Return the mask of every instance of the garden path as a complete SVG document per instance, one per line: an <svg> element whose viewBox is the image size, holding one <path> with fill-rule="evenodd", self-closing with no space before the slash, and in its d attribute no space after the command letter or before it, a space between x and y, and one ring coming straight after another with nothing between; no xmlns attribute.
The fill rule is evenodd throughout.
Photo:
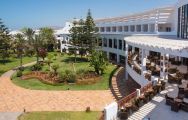
<svg viewBox="0 0 188 120"><path fill-rule="evenodd" d="M2 75L0 78L0 112L20 112L24 110L29 111L84 111L88 106L94 111L102 111L106 105L107 105L114 101L113 95L111 94L110 90L96 90L70 91L72 90L64 91L57 91L37 90L31 90L23 88L17 86L11 82L11 75L15 72L14 70L10 70ZM35 63L29 63L24 66L28 66L33 64Z"/></svg>

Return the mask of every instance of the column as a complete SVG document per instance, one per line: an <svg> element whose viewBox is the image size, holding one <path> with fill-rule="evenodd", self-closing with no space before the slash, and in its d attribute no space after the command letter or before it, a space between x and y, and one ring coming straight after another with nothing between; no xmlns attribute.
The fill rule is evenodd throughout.
<svg viewBox="0 0 188 120"><path fill-rule="evenodd" d="M132 55L135 51L135 48L136 47L132 46Z"/></svg>
<svg viewBox="0 0 188 120"><path fill-rule="evenodd" d="M119 39L115 39L117 40L117 50L119 50Z"/></svg>
<svg viewBox="0 0 188 120"><path fill-rule="evenodd" d="M101 45L102 49L104 45L104 38L100 39L102 40L102 47Z"/></svg>
<svg viewBox="0 0 188 120"><path fill-rule="evenodd" d="M160 69L161 67L160 73L160 77L161 79L165 79L165 54L163 53L161 53L160 64ZM161 60L161 58L162 58L162 59Z"/></svg>
<svg viewBox="0 0 188 120"><path fill-rule="evenodd" d="M143 73L146 69L146 58L145 49L142 49L141 58L141 67L142 75L145 73Z"/></svg>
<svg viewBox="0 0 188 120"><path fill-rule="evenodd" d="M144 32L144 25L141 25L141 32Z"/></svg>
<svg viewBox="0 0 188 120"><path fill-rule="evenodd" d="M106 51L108 60L109 60L109 53L110 52Z"/></svg>
<svg viewBox="0 0 188 120"><path fill-rule="evenodd" d="M120 63L120 55L119 54L115 54L117 55L117 63Z"/></svg>
<svg viewBox="0 0 188 120"><path fill-rule="evenodd" d="M110 39L106 38L107 42L107 48L109 48L109 40Z"/></svg>
<svg viewBox="0 0 188 120"><path fill-rule="evenodd" d="M114 50L114 39L112 39L112 47Z"/></svg>
<svg viewBox="0 0 188 120"><path fill-rule="evenodd" d="M126 66L128 66L128 44L126 42L126 46L125 57L125 80L128 80L128 73L126 69Z"/></svg>
<svg viewBox="0 0 188 120"><path fill-rule="evenodd" d="M158 25L159 15L159 11L157 10L156 16L155 20L156 18L155 25L155 32L158 33Z"/></svg>

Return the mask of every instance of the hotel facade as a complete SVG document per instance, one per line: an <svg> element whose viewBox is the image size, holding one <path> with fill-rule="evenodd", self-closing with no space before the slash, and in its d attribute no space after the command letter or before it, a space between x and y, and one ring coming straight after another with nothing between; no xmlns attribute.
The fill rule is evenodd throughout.
<svg viewBox="0 0 188 120"><path fill-rule="evenodd" d="M154 81L159 79L163 80L168 78L168 69L175 67L179 69L184 73L188 72L187 68L188 60L188 0L179 0L177 4L173 6L164 7L126 16L94 20L96 24L98 33L100 34L99 45L103 51L107 54L109 60L117 63L121 63L125 64L126 71L125 75L127 80L129 76L142 86L144 86L150 82L148 81Z"/></svg>

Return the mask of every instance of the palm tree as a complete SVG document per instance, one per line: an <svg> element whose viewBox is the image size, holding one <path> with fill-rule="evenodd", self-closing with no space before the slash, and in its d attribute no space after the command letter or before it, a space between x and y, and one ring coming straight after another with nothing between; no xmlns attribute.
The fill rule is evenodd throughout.
<svg viewBox="0 0 188 120"><path fill-rule="evenodd" d="M22 31L24 35L27 39L29 45L33 45L34 41L34 37L35 31L31 28L24 28Z"/></svg>
<svg viewBox="0 0 188 120"><path fill-rule="evenodd" d="M22 31L27 40L28 44L26 45L27 47L27 51L30 55L31 57L33 55L34 49L34 39L35 31L33 29L29 28L23 28Z"/></svg>
<svg viewBox="0 0 188 120"><path fill-rule="evenodd" d="M40 47L44 46L43 45L40 35L36 35L35 34L34 39L33 43L34 41L33 46L36 53L37 61L38 64L39 60L39 51Z"/></svg>
<svg viewBox="0 0 188 120"><path fill-rule="evenodd" d="M15 42L18 56L20 59L20 67L22 67L23 61L22 61L24 50L25 44L25 40L23 35L19 33L15 35Z"/></svg>

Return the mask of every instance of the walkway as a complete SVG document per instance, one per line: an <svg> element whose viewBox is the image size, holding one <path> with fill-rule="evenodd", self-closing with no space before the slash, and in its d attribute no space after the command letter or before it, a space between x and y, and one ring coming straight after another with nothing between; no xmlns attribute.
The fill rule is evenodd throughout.
<svg viewBox="0 0 188 120"><path fill-rule="evenodd" d="M177 85L173 84L168 84L165 91L162 91L161 94L158 95L153 98L153 100L146 104L142 107L136 112L131 116L130 116L128 120L142 120L144 118L150 118L152 120L187 120L188 118L188 113L181 110L177 113L172 111L171 110L170 106L166 105L165 102L165 94L168 92L178 92L178 90Z"/></svg>
<svg viewBox="0 0 188 120"><path fill-rule="evenodd" d="M33 90L25 89L15 85L11 82L10 77L14 72L15 71L11 70L1 76L0 79L0 112L20 112L26 109L26 111L84 111L89 105L93 111L102 111L105 106L113 101L114 101L113 97L110 91L111 90L96 91L98 90L82 91L53 91L37 90ZM27 66L32 64L28 64L25 66Z"/></svg>

